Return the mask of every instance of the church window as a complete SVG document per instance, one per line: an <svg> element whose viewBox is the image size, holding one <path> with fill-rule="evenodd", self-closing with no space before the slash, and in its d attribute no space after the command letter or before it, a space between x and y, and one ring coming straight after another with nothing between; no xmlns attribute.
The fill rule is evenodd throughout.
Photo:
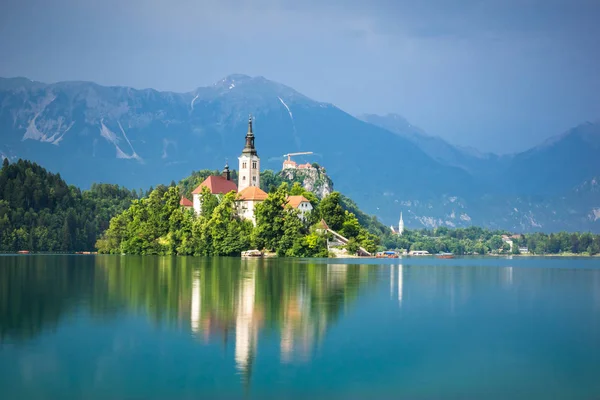
<svg viewBox="0 0 600 400"><path fill-rule="evenodd" d="M256 182L256 176L254 176L253 179L254 182Z"/></svg>
<svg viewBox="0 0 600 400"><path fill-rule="evenodd" d="M242 179L243 180L245 181L246 180L246 176L243 176Z"/></svg>
<svg viewBox="0 0 600 400"><path fill-rule="evenodd" d="M257 163L258 162L254 161L252 163L252 168L255 169L257 168Z"/></svg>
<svg viewBox="0 0 600 400"><path fill-rule="evenodd" d="M242 167L243 169L247 168L247 163L245 162L242 163Z"/></svg>

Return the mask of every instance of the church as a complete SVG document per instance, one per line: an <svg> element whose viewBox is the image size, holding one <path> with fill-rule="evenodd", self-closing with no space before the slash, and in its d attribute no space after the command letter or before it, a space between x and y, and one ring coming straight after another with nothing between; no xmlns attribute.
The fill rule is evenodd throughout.
<svg viewBox="0 0 600 400"><path fill-rule="evenodd" d="M192 201L182 197L180 202L181 206L188 209L193 208L196 214L201 214L201 195L204 187L208 188L211 194L220 198L225 194L234 191L238 193L236 201L237 212L240 217L251 221L256 225L256 219L254 213L255 205L267 199L267 193L260 189L260 160L255 145L255 137L253 131L251 115L248 122L248 129L245 139L245 145L238 160L238 181L237 185L232 179L228 165L227 164L220 176L208 176L192 193ZM300 218L304 219L306 213L312 211L312 204L304 196L289 196L288 205L293 208L300 210Z"/></svg>

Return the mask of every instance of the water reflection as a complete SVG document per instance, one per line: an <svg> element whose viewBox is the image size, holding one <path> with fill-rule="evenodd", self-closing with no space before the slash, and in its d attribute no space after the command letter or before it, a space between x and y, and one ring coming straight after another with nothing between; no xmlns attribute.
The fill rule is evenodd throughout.
<svg viewBox="0 0 600 400"><path fill-rule="evenodd" d="M403 343L394 336L415 332L414 343L445 328L447 341L460 335L451 328L462 323L474 330L486 324L500 330L504 327L495 320L496 316L509 321L516 315L530 321L540 315L563 312L575 324L585 320L589 337L599 334L600 272L571 269L557 269L480 266L411 265L411 261L402 260L402 264L356 265L289 260L244 260L229 258L85 256L0 257L0 341L18 345L39 335L54 331L69 315L87 313L95 322L139 315L153 326L184 334L195 348L216 345L230 363L231 376L248 387L258 368L257 358L275 348L279 362L286 366L301 365L311 362L327 335L343 314L351 314L360 293L365 300L381 291L376 304L364 318L385 315L386 321L379 321L384 326L400 316L403 320L396 332L389 331L398 347ZM451 351L443 343L432 340L426 346L443 354ZM365 336L344 331L358 347L365 343ZM377 338L378 326L372 325L369 334ZM550 318L546 324L548 330L556 327ZM483 335L493 336L492 331L480 330ZM379 332L379 337L384 343L387 337ZM377 313L390 307L389 314ZM452 318L451 325L442 323Z"/></svg>
<svg viewBox="0 0 600 400"><path fill-rule="evenodd" d="M95 318L102 319L126 312L146 315L153 324L178 329L189 329L192 335L206 343L217 339L222 341L224 352L232 342L235 365L245 383L249 383L261 331L272 331L279 335L280 362L284 363L307 362L332 323L357 296L362 283L369 281L368 268L350 268L345 264L320 264L297 261L273 262L266 260L243 260L226 258L120 257L31 256L27 257L3 257L0 272L1 295L0 300L1 340L27 339L59 325L61 318L70 313L87 309Z"/></svg>

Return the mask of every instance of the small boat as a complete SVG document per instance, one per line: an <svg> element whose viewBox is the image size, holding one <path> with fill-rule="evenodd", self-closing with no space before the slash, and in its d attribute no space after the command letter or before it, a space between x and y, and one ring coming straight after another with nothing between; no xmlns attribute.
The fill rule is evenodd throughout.
<svg viewBox="0 0 600 400"><path fill-rule="evenodd" d="M258 250L248 250L242 252L241 255L242 258L248 258L263 257L264 255L264 253L262 251Z"/></svg>
<svg viewBox="0 0 600 400"><path fill-rule="evenodd" d="M450 259L454 258L454 257L453 253L446 253L442 252L437 255L437 258L444 259Z"/></svg>
<svg viewBox="0 0 600 400"><path fill-rule="evenodd" d="M399 258L399 256L396 252L392 251L383 251L385 252L380 252L376 253L376 258Z"/></svg>
<svg viewBox="0 0 600 400"><path fill-rule="evenodd" d="M18 254L27 254L31 253L27 250L22 250L18 251Z"/></svg>

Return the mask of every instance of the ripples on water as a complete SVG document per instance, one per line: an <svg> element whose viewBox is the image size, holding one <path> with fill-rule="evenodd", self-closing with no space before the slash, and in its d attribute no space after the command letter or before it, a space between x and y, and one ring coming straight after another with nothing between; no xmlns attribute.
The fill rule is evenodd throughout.
<svg viewBox="0 0 600 400"><path fill-rule="evenodd" d="M126 256L0 256L0 383L3 399L70 398L282 398L398 398L600 398L600 259L490 258L440 260L433 258L408 258L396 260L244 260L228 258L144 257Z"/></svg>

